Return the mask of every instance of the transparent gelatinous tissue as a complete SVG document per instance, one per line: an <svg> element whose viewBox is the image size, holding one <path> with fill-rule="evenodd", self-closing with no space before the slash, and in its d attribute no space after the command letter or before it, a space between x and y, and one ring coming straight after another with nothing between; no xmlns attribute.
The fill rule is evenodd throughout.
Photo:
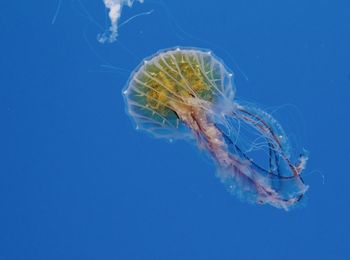
<svg viewBox="0 0 350 260"><path fill-rule="evenodd" d="M132 6L135 1L142 3L145 1L143 0L103 0L105 6L108 10L108 14L110 21L111 25L110 23L109 31L98 36L98 41L102 43L109 42L113 42L117 39L118 35L118 26L119 18L120 18L123 6L133 7Z"/></svg>
<svg viewBox="0 0 350 260"><path fill-rule="evenodd" d="M217 165L217 175L231 193L243 200L259 204L269 204L275 207L287 210L298 203L304 195L308 188L304 183L301 174L308 158L306 154L301 154L296 163L292 162L288 140L280 125L271 115L252 105L248 105L235 101L235 89L233 83L233 75L219 58L213 55L211 51L194 48L175 48L161 51L149 58L144 60L132 74L123 92L127 106L127 110L138 129L142 129L159 138L195 140L201 150L206 151Z"/></svg>

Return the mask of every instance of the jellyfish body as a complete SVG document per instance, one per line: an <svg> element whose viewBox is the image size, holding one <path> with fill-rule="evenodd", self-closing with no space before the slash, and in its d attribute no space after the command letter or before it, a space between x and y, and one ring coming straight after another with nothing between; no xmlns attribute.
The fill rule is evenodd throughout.
<svg viewBox="0 0 350 260"><path fill-rule="evenodd" d="M108 14L111 24L109 28L109 33L105 33L101 35L98 36L98 38L99 42L104 43L108 41L109 42L113 42L117 39L118 33L118 26L119 18L120 18L123 6L126 5L130 7L132 7L133 4L135 0L109 0L103 0L105 7L109 10ZM136 0L137 1L143 4L144 0Z"/></svg>
<svg viewBox="0 0 350 260"><path fill-rule="evenodd" d="M280 208L288 209L299 201L303 196L307 189L300 175L305 166L307 159L306 155L301 155L298 163L292 164L288 150L288 143L281 127L269 114L257 108L242 105L234 101L235 91L232 80L233 75L226 67L222 61L215 56L210 51L192 48L175 48L162 51L143 61L132 74L124 91L125 99L129 115L133 118L137 128L142 129L157 137L195 140L199 147L210 155L218 166L217 175L226 186L230 192L245 200L255 203L268 204ZM253 149L256 145L246 146L246 140L242 137L243 129L248 129L264 141L264 146L268 156L266 166L261 166L250 157L248 151Z"/></svg>

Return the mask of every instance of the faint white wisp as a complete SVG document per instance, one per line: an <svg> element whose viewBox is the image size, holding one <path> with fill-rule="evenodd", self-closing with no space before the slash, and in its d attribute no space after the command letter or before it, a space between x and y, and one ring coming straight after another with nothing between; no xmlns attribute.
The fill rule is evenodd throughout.
<svg viewBox="0 0 350 260"><path fill-rule="evenodd" d="M109 10L108 13L109 18L111 23L108 32L98 35L98 41L101 43L109 42L111 43L115 41L117 39L118 35L118 23L121 15L122 9L124 5L131 7L135 1L142 3L145 1L143 0L103 0L105 7Z"/></svg>

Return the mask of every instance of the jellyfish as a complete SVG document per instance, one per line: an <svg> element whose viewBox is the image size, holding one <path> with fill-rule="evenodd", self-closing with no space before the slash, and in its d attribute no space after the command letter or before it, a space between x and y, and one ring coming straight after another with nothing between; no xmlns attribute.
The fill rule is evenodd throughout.
<svg viewBox="0 0 350 260"><path fill-rule="evenodd" d="M128 113L134 122L137 129L141 129L158 138L165 138L169 140L182 139L191 141L212 158L217 168L216 174L229 191L242 200L257 204L266 204L287 210L294 206L301 200L308 188L300 175L305 166L308 158L307 154L301 154L294 164L290 154L289 142L279 123L268 113L252 105L235 101L235 90L233 82L233 73L227 68L223 62L210 51L202 49L178 47L160 51L151 57L143 61L133 72L123 92ZM256 155L256 151L261 151L268 156L260 158ZM255 137L249 139L245 132ZM265 163L260 162L266 159Z"/></svg>
<svg viewBox="0 0 350 260"><path fill-rule="evenodd" d="M108 41L109 42L113 42L117 39L118 33L118 22L121 15L122 8L125 4L131 8L135 0L108 0L103 0L104 4L107 9L109 9L109 17L111 24L109 28L109 34L107 33L98 36L98 38L99 42L104 43ZM144 0L136 0L137 1L143 4Z"/></svg>

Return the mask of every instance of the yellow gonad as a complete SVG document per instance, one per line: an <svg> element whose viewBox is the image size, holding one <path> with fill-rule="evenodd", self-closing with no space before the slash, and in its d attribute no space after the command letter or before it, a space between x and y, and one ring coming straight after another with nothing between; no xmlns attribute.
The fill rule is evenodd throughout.
<svg viewBox="0 0 350 260"><path fill-rule="evenodd" d="M217 175L227 186L229 191L248 201L263 204L269 204L279 208L288 209L302 198L307 189L300 175L305 166L307 155L300 155L298 164L293 164L288 151L288 141L281 127L271 115L257 108L250 106L244 106L234 101L235 91L232 80L233 75L219 59L210 51L192 48L175 48L159 52L143 62L132 74L124 92L129 114L133 119L138 129L142 129L157 137L172 139L184 139L193 140L213 158L218 167ZM267 155L266 163L259 163L250 154L258 150ZM259 139L259 145L254 141Z"/></svg>

